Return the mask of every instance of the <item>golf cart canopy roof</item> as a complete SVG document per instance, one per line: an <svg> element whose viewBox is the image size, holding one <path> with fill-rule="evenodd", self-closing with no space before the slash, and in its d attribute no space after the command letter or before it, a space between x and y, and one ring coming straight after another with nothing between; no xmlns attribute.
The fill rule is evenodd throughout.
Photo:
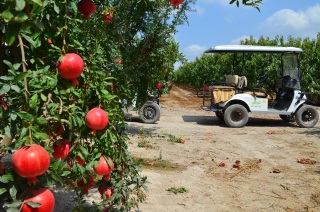
<svg viewBox="0 0 320 212"><path fill-rule="evenodd" d="M262 46L244 45L222 45L218 46L215 46L210 48L203 53L238 53L236 52L243 53L298 53L302 52L302 48L290 47L268 46Z"/></svg>

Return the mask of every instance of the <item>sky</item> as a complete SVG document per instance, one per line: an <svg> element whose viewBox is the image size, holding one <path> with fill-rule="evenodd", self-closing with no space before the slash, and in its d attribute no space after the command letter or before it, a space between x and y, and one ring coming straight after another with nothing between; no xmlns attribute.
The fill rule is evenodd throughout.
<svg viewBox="0 0 320 212"><path fill-rule="evenodd" d="M180 46L180 50L185 56L189 62L194 61L196 57L200 57L205 50L213 46L229 44L239 44L242 39L252 36L257 40L261 36L273 39L277 34L286 38L290 35L295 38L302 37L316 38L318 32L320 32L320 0L263 0L263 4L260 7L260 12L254 8L241 5L237 8L235 4L229 5L230 0L199 0L192 7L197 12L188 12L189 25L179 26L175 38ZM175 64L176 68L180 65Z"/></svg>

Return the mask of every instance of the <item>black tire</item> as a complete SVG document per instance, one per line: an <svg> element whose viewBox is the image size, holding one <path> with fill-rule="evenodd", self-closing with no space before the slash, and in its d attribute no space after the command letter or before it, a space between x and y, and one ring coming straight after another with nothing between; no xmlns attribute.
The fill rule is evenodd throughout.
<svg viewBox="0 0 320 212"><path fill-rule="evenodd" d="M230 127L236 128L240 128L244 126L245 126L248 121L249 118L247 109L243 106L239 104L235 104L230 106L225 110L224 115L224 120L226 124Z"/></svg>
<svg viewBox="0 0 320 212"><path fill-rule="evenodd" d="M316 108L310 105L305 105L301 107L300 107L296 113L295 116L295 120L297 124L301 127L306 128L310 128L316 125L318 121L319 117L318 110L317 112Z"/></svg>
<svg viewBox="0 0 320 212"><path fill-rule="evenodd" d="M294 115L279 115L281 119L285 122L294 122L295 120L295 119Z"/></svg>
<svg viewBox="0 0 320 212"><path fill-rule="evenodd" d="M224 115L222 111L216 111L215 114L218 119L222 121L224 121Z"/></svg>
<svg viewBox="0 0 320 212"><path fill-rule="evenodd" d="M140 108L139 113L139 118L145 123L149 124L153 124L160 120L160 116L161 110L159 105L157 103L153 102L147 102Z"/></svg>

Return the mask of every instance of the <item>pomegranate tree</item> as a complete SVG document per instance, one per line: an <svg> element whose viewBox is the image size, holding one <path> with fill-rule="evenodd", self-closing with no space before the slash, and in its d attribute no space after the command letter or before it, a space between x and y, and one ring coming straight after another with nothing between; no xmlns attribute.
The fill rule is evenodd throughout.
<svg viewBox="0 0 320 212"><path fill-rule="evenodd" d="M97 166L97 167L94 168L94 172L99 175L103 175L107 181L110 180L110 174L112 171L114 167L114 164L111 158L108 158L108 161L107 161L105 157L104 156L100 156L99 162ZM110 165L108 162L109 160L110 161Z"/></svg>
<svg viewBox="0 0 320 212"><path fill-rule="evenodd" d="M53 194L49 189L45 188L42 188L38 189L32 189L25 192L24 192L22 196L26 196L25 197L23 201L23 204L20 211L23 212L52 212L54 209L55 203L55 199ZM30 206L31 202L35 204L39 204L39 207L34 208L34 207Z"/></svg>
<svg viewBox="0 0 320 212"><path fill-rule="evenodd" d="M12 163L14 171L20 176L28 179L28 183L29 185L34 184L36 184L37 180L36 177L45 173L47 170L50 164L50 157L48 153L44 148L39 145L35 144L34 144L30 146L25 146L19 149L13 154L12 159Z"/></svg>
<svg viewBox="0 0 320 212"><path fill-rule="evenodd" d="M107 126L108 122L108 114L103 110L99 108L94 108L90 110L85 117L85 121L87 126L92 130L90 134L92 135L96 135L96 131L104 129Z"/></svg>
<svg viewBox="0 0 320 212"><path fill-rule="evenodd" d="M93 1L91 0L81 0L78 5L78 8L79 12L83 14L87 20L91 18L89 17L95 12L96 8L96 7Z"/></svg>
<svg viewBox="0 0 320 212"><path fill-rule="evenodd" d="M59 159L64 160L69 154L71 146L67 139L63 139L59 141L57 141L52 145L54 152L52 154L55 159Z"/></svg>
<svg viewBox="0 0 320 212"><path fill-rule="evenodd" d="M81 74L83 70L84 66L84 62L80 56L74 53L69 53L64 56L63 57L61 61L59 60L58 59L57 65L58 71L60 75L62 78L71 80L73 86L78 85L79 85L79 83L77 79Z"/></svg>

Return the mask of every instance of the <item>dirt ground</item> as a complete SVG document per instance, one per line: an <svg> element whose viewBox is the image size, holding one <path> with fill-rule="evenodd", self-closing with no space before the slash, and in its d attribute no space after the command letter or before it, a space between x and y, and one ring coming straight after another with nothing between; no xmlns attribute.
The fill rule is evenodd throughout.
<svg viewBox="0 0 320 212"><path fill-rule="evenodd" d="M320 134L319 123L312 129L299 128L295 123L284 123L278 116L258 115L251 115L248 124L243 128L230 129L211 112L202 111L199 106L202 104L202 100L196 97L194 90L186 89L180 86L174 85L170 94L162 96L160 102L162 109L160 121L156 124L142 124L134 115L128 123L130 136L129 147L134 157L144 159L144 163L142 175L148 176L148 186L149 190L146 194L146 202L140 205L140 212L177 211L185 212L246 211L320 211L320 144L319 140ZM236 161L240 162L240 168L232 168ZM187 140L184 144L176 142L180 138ZM225 166L219 165L225 162Z"/></svg>
<svg viewBox="0 0 320 212"><path fill-rule="evenodd" d="M243 128L232 129L228 127L211 112L202 111L200 107L202 100L196 97L194 90L187 89L180 86L174 85L170 94L163 95L160 100L162 109L160 121L155 124L145 124L139 121L135 112L128 123L129 143L129 148L134 158L143 160L143 170L141 174L148 177L149 184L145 202L139 205L139 212L221 212L238 211L242 212L265 211L285 211L289 212L320 211L320 141L320 122L312 129L299 128L296 124L285 123L277 116L251 116L247 125ZM54 192L56 200L55 212L63 212L70 211L75 205L72 193L62 188L55 188ZM91 202L100 199L100 195L96 189L90 189L86 198L89 208ZM176 142L181 138L186 139L184 144ZM237 160L239 162L240 168L233 167ZM311 164L300 163L302 158L306 162L311 162Z"/></svg>

